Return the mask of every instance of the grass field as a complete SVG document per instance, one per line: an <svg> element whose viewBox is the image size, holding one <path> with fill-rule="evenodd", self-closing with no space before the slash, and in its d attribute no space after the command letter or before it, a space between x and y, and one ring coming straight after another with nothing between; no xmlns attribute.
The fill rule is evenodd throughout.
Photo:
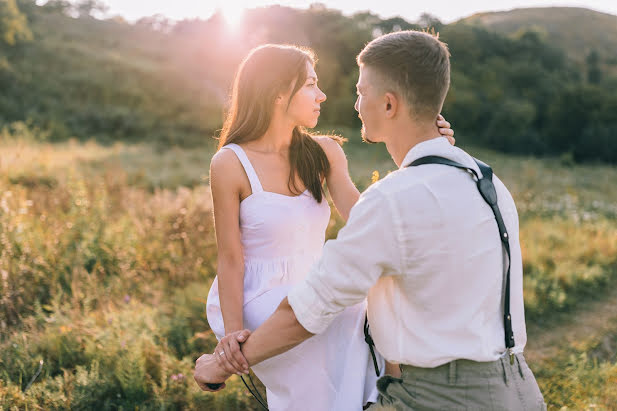
<svg viewBox="0 0 617 411"><path fill-rule="evenodd" d="M195 358L216 345L205 318L205 297L215 273L215 247L207 173L214 145L207 142L201 149L159 148L147 145L48 144L36 143L27 127L0 131L0 409L258 409L238 379L233 377L227 389L217 395L202 393L192 381L191 370ZM551 409L612 409L617 401L617 314L608 316L601 327L577 335L579 328L573 320L591 303L615 305L613 289L617 284L617 169L609 166L571 165L567 158L540 159L509 156L467 148L471 153L489 162L513 193L520 215L525 277L524 281L529 340L530 362ZM381 146L370 147L357 143L357 134L346 132L351 141L345 145L352 176L361 189L369 185L374 169L383 176L395 167ZM542 348L533 344L558 331L569 333L548 356L533 355ZM328 234L334 237L342 222L334 216Z"/></svg>

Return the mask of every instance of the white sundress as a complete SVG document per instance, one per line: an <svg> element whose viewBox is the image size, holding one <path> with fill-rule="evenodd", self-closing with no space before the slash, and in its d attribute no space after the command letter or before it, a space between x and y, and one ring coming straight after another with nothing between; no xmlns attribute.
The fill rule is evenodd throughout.
<svg viewBox="0 0 617 411"><path fill-rule="evenodd" d="M326 199L319 204L308 190L295 197L264 191L257 175L243 149L234 143L222 147L233 150L241 162L250 181L252 194L240 203L240 226L245 265L244 278L244 305L243 309L244 327L254 331L273 313L292 286L302 280L321 253L330 216L330 209ZM359 411L367 401L375 402L378 394L376 387L377 378L363 331L366 301L343 311L324 333L314 336L287 352L257 364L251 368L266 387L269 410L314 410ZM225 335L218 290L218 277L215 277L207 299L207 318L211 328L219 340ZM383 375L384 360L379 357L380 370Z"/></svg>

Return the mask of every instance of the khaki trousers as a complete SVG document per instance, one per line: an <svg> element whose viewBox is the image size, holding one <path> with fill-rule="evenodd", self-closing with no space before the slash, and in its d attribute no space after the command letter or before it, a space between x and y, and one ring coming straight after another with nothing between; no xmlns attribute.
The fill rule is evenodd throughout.
<svg viewBox="0 0 617 411"><path fill-rule="evenodd" d="M477 362L466 360L456 360L435 368L420 368L401 364L402 378L397 378L387 375L377 380L377 386L380 393L377 403L370 406L368 411L397 410L506 410L510 411L527 410L546 410L546 406L534 376L522 354L516 354L512 366L508 355L493 362Z"/></svg>

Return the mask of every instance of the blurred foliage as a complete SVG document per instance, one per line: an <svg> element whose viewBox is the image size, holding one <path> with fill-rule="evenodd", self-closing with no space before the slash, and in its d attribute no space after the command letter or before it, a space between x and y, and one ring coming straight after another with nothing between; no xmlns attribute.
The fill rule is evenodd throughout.
<svg viewBox="0 0 617 411"><path fill-rule="evenodd" d="M205 317L205 299L216 269L216 251L206 174L213 147L160 149L148 144L103 146L94 142L49 143L44 131L21 122L0 129L0 408L5 409L162 409L256 410L258 406L235 376L223 393L203 394L190 378L194 361L202 352L210 352L216 344ZM542 160L467 147L469 152L489 162L513 194L520 214L527 322L551 330L555 316L573 312L617 285L617 185L617 169L608 166L572 165L567 159L553 157ZM533 366L551 407L609 406L614 399L615 358L613 348L617 341L612 334ZM345 147L357 186L371 185L373 174L384 176L395 167L388 155L377 147L359 146L357 134ZM333 209L327 238L335 237L343 222Z"/></svg>
<svg viewBox="0 0 617 411"><path fill-rule="evenodd" d="M586 81L579 68L568 61L562 51L553 48L543 41L536 31L523 32L518 38L507 38L480 28L458 24L445 27L442 34L451 48L454 71L452 77L452 88L445 105L444 112L448 118L470 142L506 152L525 153L540 155L570 153L575 160L595 160L617 162L617 146L613 144L597 144L607 139L605 128L610 129L609 134L615 137L616 127L614 112L617 108L617 95L614 86L600 86Z"/></svg>
<svg viewBox="0 0 617 411"><path fill-rule="evenodd" d="M143 184L121 166L122 161L129 162L135 151L121 146L105 147L91 143L82 145L75 142L54 146L32 137L35 132L15 124L10 134L4 129L0 138L0 409L210 409L214 410L257 409L238 378L234 376L225 392L217 395L201 392L192 379L193 362L201 353L211 351L217 343L205 318L205 301L216 262L209 189L202 183L190 188L175 185L172 189L152 188L159 177L154 175L152 184ZM151 155L154 163L165 154L141 150L138 156Z"/></svg>
<svg viewBox="0 0 617 411"><path fill-rule="evenodd" d="M607 330L599 335L580 335L581 340L576 346L564 347L553 357L533 367L534 373L538 381L549 410L590 410L594 409L607 410L613 410L617 401L617 359L616 355L617 333L617 326L613 319Z"/></svg>
<svg viewBox="0 0 617 411"><path fill-rule="evenodd" d="M617 169L604 165L575 164L581 160L617 162L616 80L604 48L586 50L583 60L572 60L538 29L518 30L505 36L462 22L446 25L427 14L414 24L397 17L385 20L367 11L347 17L318 3L303 11L277 6L248 10L240 27L232 28L219 15L174 23L157 14L129 24L119 18L96 20L102 2L53 0L40 7L31 0L0 0L0 409L255 409L259 407L235 377L224 391L215 395L201 392L190 378L195 358L215 347L205 316L205 297L215 273L216 260L207 172L230 83L238 63L250 48L268 41L312 46L318 54L320 83L328 95L320 123L321 132L338 132L351 139L345 147L352 175L360 190L370 185L372 174L384 176L395 167L382 146L364 148L359 137L359 120L353 108L357 76L356 53L375 36L397 30L436 27L452 51L452 87L443 112L456 128L459 143L490 164L511 190L519 209L525 274L524 283L528 322L551 328L554 314L571 312L617 285ZM538 379L551 407L612 407L617 397L615 390L617 333L607 334L574 348L568 347L557 357L538 365ZM326 236L334 238L343 222L334 211ZM505 156L494 149L518 154Z"/></svg>
<svg viewBox="0 0 617 411"><path fill-rule="evenodd" d="M460 137L472 144L506 152L542 155L554 154L568 156L575 161L617 162L617 124L614 114L617 110L617 76L607 62L617 56L590 43L584 59L574 60L568 57L568 50L547 39L541 26L525 27L503 34L491 31L472 19L446 25L426 13L415 24L398 17L384 20L367 11L346 16L321 4L314 4L306 10L275 6L247 10L239 26L229 25L219 13L205 20L195 19L172 22L160 15L142 18L132 25L117 17L99 21L89 16L102 6L97 0L74 3L56 0L37 7L32 0L5 0L4 4L18 5L21 25L27 24L35 40L0 48L0 125L21 121L46 130L51 141L94 138L104 143L116 141L153 141L163 146L176 145L192 147L204 144L220 129L231 81L238 64L251 47L268 42L289 43L312 47L317 53L320 84L329 97L322 110L321 123L337 128L355 129L361 126L354 107L357 76L356 55L368 41L381 34L404 29L437 28L452 52L452 86L443 110ZM596 12L575 8L567 13L572 26L577 24L576 12L585 17ZM603 27L588 28L593 33Z"/></svg>
<svg viewBox="0 0 617 411"><path fill-rule="evenodd" d="M6 45L13 46L18 42L32 40L32 33L29 28L26 17L23 13L21 13L15 0L2 0L0 3L0 44L4 43Z"/></svg>
<svg viewBox="0 0 617 411"><path fill-rule="evenodd" d="M97 10L98 2L83 2L75 5L59 1L48 3L41 7L28 0L19 0L19 7L27 17L34 41L0 49L0 126L19 121L34 125L47 131L49 140L60 141L75 137L81 139L95 138L104 143L115 141L153 141L165 146L177 144L208 144L221 117L221 101L212 97L207 85L193 78L187 78L179 66L172 63L166 52L166 48L173 48L167 35L142 26L134 26L117 20L101 21L90 17L72 18L63 13L71 13L74 7L81 7L81 14Z"/></svg>
<svg viewBox="0 0 617 411"><path fill-rule="evenodd" d="M520 8L506 11L478 13L462 20L463 22L488 28L505 35L512 35L531 30L538 32L546 42L565 51L571 58L582 64L592 50L601 51L600 55L603 67L617 73L615 63L611 63L617 56L617 17L613 14L602 13L589 8L571 7L534 7L532 8Z"/></svg>

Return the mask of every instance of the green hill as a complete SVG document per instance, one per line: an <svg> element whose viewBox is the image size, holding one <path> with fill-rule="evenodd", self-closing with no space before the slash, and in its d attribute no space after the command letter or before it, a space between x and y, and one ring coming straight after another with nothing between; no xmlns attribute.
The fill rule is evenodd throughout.
<svg viewBox="0 0 617 411"><path fill-rule="evenodd" d="M206 80L195 82L189 70L183 68L168 50L173 49L173 38L163 33L142 25L130 25L123 21L108 20L103 21L87 17L75 18L37 6L27 8L23 7L33 39L13 45L0 45L0 86L0 127L18 122L25 122L44 130L50 140L57 141L73 137L81 139L95 138L100 141L155 141L170 144L184 144L204 139L204 135L212 135L219 122L222 101Z"/></svg>
<svg viewBox="0 0 617 411"><path fill-rule="evenodd" d="M100 141L148 141L168 145L203 145L221 127L222 113L230 83L241 59L251 48L264 43L288 43L311 47L317 53L320 84L329 97L319 122L322 129L340 131L360 128L354 106L357 75L356 55L376 34L421 27L401 18L384 20L368 12L345 16L341 11L315 5L306 10L275 6L247 10L242 24L232 30L218 13L206 20L186 20L159 28L154 17L132 25L120 19L97 20L87 15L75 18L46 6L38 6L34 0L7 0L12 7L0 8L0 19L17 23L0 27L0 128L19 129L23 123L42 130L37 134L58 142L73 137L84 140L94 138ZM520 25L509 35L492 30L490 25L477 16L477 23L470 19L447 25L432 21L452 53L452 87L444 106L444 113L467 143L505 151L539 155L562 154L575 160L617 162L617 127L614 114L617 109L617 59L606 48L598 49L595 59L573 60L548 37L550 25L530 32ZM529 9L537 14L556 15L578 10L578 16L562 26L574 27L579 20L588 23L581 9ZM566 51L580 49L583 57L599 42L590 37L583 47L564 39ZM30 34L6 36L26 21ZM589 23L588 33L608 24ZM20 18L16 4L27 18ZM602 40L613 41L607 34Z"/></svg>
<svg viewBox="0 0 617 411"><path fill-rule="evenodd" d="M545 36L545 40L557 47L563 49L571 57L582 63L592 50L596 50L606 62L617 65L617 16L583 8L567 7L552 7L550 8L525 8L499 12L479 13L462 20L462 22L481 25L504 34L513 34L518 32L522 29L530 29L537 30Z"/></svg>

